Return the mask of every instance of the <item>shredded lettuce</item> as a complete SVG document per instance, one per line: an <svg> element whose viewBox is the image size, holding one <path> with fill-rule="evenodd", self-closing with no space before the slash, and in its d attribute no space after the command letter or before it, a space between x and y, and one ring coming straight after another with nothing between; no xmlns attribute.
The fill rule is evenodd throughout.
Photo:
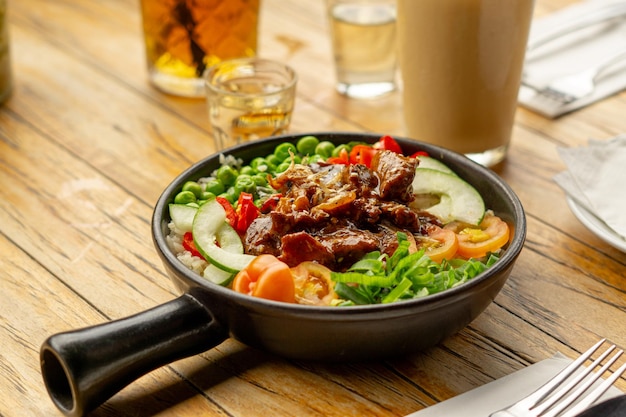
<svg viewBox="0 0 626 417"><path fill-rule="evenodd" d="M336 283L335 291L342 300L337 306L388 303L427 296L458 286L472 279L494 264L500 257L496 254L492 253L482 259L461 259L445 260L440 264L431 260L422 250L409 254L409 244L406 234L398 233L398 247L390 257L379 252L372 252L367 254L353 265L345 272L332 272L331 279Z"/></svg>

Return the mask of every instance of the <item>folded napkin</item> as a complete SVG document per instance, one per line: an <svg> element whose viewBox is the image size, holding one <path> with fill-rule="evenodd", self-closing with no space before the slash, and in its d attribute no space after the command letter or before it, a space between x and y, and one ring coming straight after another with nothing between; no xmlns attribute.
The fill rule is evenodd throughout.
<svg viewBox="0 0 626 417"><path fill-rule="evenodd" d="M616 55L626 47L626 16L578 29L541 46L533 47L533 43L540 39L547 33L551 33L561 27L565 27L590 15L603 13L603 9L615 6L626 6L626 0L587 0L562 9L544 17L538 18L533 21L529 38L529 45L524 70L524 79L527 84L539 88L544 87L557 78L584 70L597 63ZM599 77L594 92L590 95L565 105L549 100L537 94L536 90L525 85L520 88L518 100L521 105L550 118L554 118L578 109L623 90L626 86L626 58L613 66Z"/></svg>
<svg viewBox="0 0 626 417"><path fill-rule="evenodd" d="M589 140L589 147L558 148L558 152L568 169L556 175L553 179L565 192L574 201L601 220L613 231L623 239L626 239L626 135L621 135L609 140Z"/></svg>
<svg viewBox="0 0 626 417"><path fill-rule="evenodd" d="M445 401L406 416L407 417L487 417L491 413L506 407L530 394L554 376L572 361L558 353L551 358L544 360L470 391ZM619 396L623 392L612 386L600 399L600 401Z"/></svg>

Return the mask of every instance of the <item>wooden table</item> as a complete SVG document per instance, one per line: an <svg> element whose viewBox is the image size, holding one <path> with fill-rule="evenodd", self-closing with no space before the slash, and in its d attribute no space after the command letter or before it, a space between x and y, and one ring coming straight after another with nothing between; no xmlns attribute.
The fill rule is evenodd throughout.
<svg viewBox="0 0 626 417"><path fill-rule="evenodd" d="M124 317L173 299L177 294L153 248L149 225L153 207L162 189L188 165L214 152L204 101L165 96L147 83L138 0L87 1L9 0L10 26L15 87L12 97L0 109L0 416L58 416L44 388L39 367L39 347L45 338L54 333ZM564 169L556 147L585 145L588 138L606 139L626 131L626 91L556 121L519 109L508 159L498 172L520 196L528 217L527 243L503 291L481 316L460 333L424 353L368 364L321 365L281 359L230 340L204 354L176 362L140 378L93 413L97 416L295 416L401 416L466 392L559 352L572 357L602 336L626 348L626 255L595 237L573 216L552 177ZM351 101L334 92L334 78L323 0L263 0L259 54L292 64L300 78L293 132L332 130L403 134L399 93L374 101ZM570 0L537 0L537 16L566 6ZM626 390L624 378L617 385Z"/></svg>

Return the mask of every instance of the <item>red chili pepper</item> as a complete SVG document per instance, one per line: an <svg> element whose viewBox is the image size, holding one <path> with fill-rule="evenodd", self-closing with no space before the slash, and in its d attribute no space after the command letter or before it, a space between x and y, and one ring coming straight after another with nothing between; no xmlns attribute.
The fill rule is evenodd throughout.
<svg viewBox="0 0 626 417"><path fill-rule="evenodd" d="M378 150L371 147L367 145L355 145L350 152L349 160L351 164L363 164L369 168L371 166L371 162L374 155Z"/></svg>
<svg viewBox="0 0 626 417"><path fill-rule="evenodd" d="M201 258L203 258L203 257L197 249L194 242L192 233L190 232L186 232L183 237L182 244L185 250L189 251L194 256Z"/></svg>
<svg viewBox="0 0 626 417"><path fill-rule="evenodd" d="M414 158L416 158L420 156L429 156L427 152L423 151L418 151L416 152L409 157Z"/></svg>
<svg viewBox="0 0 626 417"><path fill-rule="evenodd" d="M387 150L392 151L396 153L402 154L403 153L401 148L397 141L390 136L384 135L379 141L373 145L373 148L381 150Z"/></svg>
<svg viewBox="0 0 626 417"><path fill-rule="evenodd" d="M249 193L241 192L239 196L236 213L237 213L237 222L235 228L240 234L243 234L254 220L259 216L260 210L255 206L254 202L253 195Z"/></svg>
<svg viewBox="0 0 626 417"><path fill-rule="evenodd" d="M275 209L282 195L280 193L278 194L274 194L272 195L261 205L260 210L261 213L268 213L274 209Z"/></svg>
<svg viewBox="0 0 626 417"><path fill-rule="evenodd" d="M220 203L224 209L226 213L226 218L228 223L234 228L236 228L237 222L237 215L232 205L227 199L223 197L217 196L216 201Z"/></svg>
<svg viewBox="0 0 626 417"><path fill-rule="evenodd" d="M340 151L338 156L328 158L327 161L328 163L337 164L349 165L350 163L349 159L349 155L346 149L342 148Z"/></svg>

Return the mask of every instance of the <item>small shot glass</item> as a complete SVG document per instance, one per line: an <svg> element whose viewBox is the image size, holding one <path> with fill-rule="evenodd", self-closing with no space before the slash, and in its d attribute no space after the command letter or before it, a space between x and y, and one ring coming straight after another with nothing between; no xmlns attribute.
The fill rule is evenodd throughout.
<svg viewBox="0 0 626 417"><path fill-rule="evenodd" d="M294 107L297 76L293 68L278 62L256 58L223 61L207 69L204 75L207 98L208 112L217 151L253 140L286 133L290 123Z"/></svg>

